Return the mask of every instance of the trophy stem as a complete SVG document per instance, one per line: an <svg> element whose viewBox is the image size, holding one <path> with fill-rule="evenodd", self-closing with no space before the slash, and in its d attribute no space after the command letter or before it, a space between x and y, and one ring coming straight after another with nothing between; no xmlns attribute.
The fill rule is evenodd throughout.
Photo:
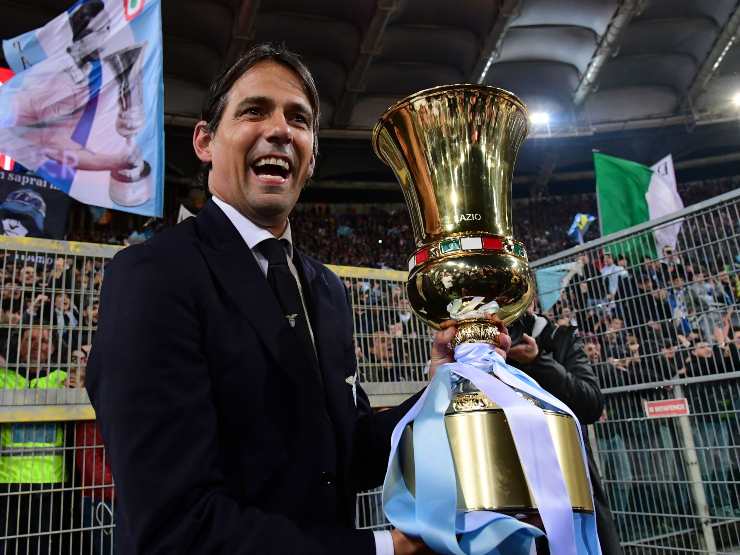
<svg viewBox="0 0 740 555"><path fill-rule="evenodd" d="M499 346L498 338L500 334L499 330L490 320L466 320L460 321L457 325L457 330L450 344L453 349L458 345L462 343L490 343Z"/></svg>

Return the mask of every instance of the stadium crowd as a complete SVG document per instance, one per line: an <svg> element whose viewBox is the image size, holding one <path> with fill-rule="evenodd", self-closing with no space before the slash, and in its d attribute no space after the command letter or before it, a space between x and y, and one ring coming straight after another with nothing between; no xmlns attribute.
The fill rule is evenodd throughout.
<svg viewBox="0 0 740 555"><path fill-rule="evenodd" d="M658 526L675 527L675 521L657 518L626 522L627 515L656 512L659 508L645 504L661 498L660 511L679 511L692 499L679 457L682 441L674 418L651 423L644 419L644 401L670 399L678 395L677 383L686 378L683 392L693 412L692 433L710 511L718 517L739 516L740 496L736 488L740 475L736 445L740 445L738 380L719 376L740 369L740 222L732 211L718 209L708 216L687 218L676 248L669 247L651 255L631 247L591 249L573 261L558 300L544 315L560 326L573 327L608 396L599 441L609 498L621 531L637 537ZM94 335L104 259L8 251L0 252L0 339L3 388L78 388L84 385L84 368ZM354 308L356 350L361 382L427 381L424 365L430 354L429 331L412 313L401 282L367 276L343 279ZM388 211L370 207L342 210L320 205L306 205L292 215L298 245L309 254L332 264L404 269L414 241L404 206ZM84 509L76 517L99 527L74 541L102 546L92 552L106 552L104 532L113 517L111 477L96 427L93 422L74 425L50 424L62 443L47 446L65 453L52 482L76 486L75 494L66 489L54 500L39 492L45 503L68 503L71 494ZM518 236L528 241L532 259L573 245L566 233L572 213L593 211L593 195L569 196L567 202L516 201L514 211ZM688 188L681 193L687 205L726 190L729 182L721 181L711 191ZM17 476L0 483L9 494L38 481L34 475L25 481ZM154 232L150 226L135 233L133 243ZM43 530L30 528L17 533L40 534ZM29 508L17 507L21 517ZM598 225L585 238L593 238Z"/></svg>
<svg viewBox="0 0 740 555"><path fill-rule="evenodd" d="M309 254L326 263L330 264L406 270L408 258L415 249L413 235L405 206L399 204L384 208L351 206L331 207L327 205L299 204L291 218L296 228L302 230L296 237L297 245ZM525 242L530 261L558 252L576 245L567 234L575 213L597 214L595 193L587 193L537 199L514 199L512 206L515 237ZM679 185L679 192L686 206L702 201L737 187L739 183L731 179L720 179L715 181L703 181L699 184L689 183ZM588 230L585 237L586 242L599 237L597 221Z"/></svg>
<svg viewBox="0 0 740 555"><path fill-rule="evenodd" d="M299 203L291 217L294 228L301 231L295 235L296 245L310 255L327 264L406 270L408 258L414 250L414 240L406 207L402 204L370 205L335 205L311 203ZM540 199L515 198L512 204L514 236L526 244L530 261L559 252L576 244L567 234L575 213L598 214L594 193L544 197ZM67 238L71 241L124 245L143 241L159 230L175 223L175 214L164 220L146 219L116 212L99 220L90 217L76 218L76 225L71 226ZM739 177L678 184L679 191L686 207L738 187L740 181ZM196 213L204 201L201 190L199 195L192 191L183 201L183 206ZM598 220L588 230L585 236L586 242L599 237Z"/></svg>

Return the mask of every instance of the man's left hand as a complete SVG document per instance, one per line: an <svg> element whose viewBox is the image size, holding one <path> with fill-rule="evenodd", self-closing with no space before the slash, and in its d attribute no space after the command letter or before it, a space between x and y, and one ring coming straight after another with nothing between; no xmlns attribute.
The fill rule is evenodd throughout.
<svg viewBox="0 0 740 555"><path fill-rule="evenodd" d="M442 324L442 329L435 333L429 367L429 377L433 378L437 368L443 364L454 362L454 354L450 344L457 330L454 321L450 320ZM496 320L492 323L499 329L498 345L494 345L495 350L505 359L510 351L511 341L506 327L499 321Z"/></svg>
<svg viewBox="0 0 740 555"><path fill-rule="evenodd" d="M508 355L509 359L522 364L530 364L535 361L539 354L539 348L534 338L524 333L521 341L510 349Z"/></svg>

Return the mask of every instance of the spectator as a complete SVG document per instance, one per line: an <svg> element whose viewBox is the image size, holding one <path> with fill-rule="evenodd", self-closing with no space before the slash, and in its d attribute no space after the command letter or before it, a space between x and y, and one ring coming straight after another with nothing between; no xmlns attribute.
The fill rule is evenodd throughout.
<svg viewBox="0 0 740 555"><path fill-rule="evenodd" d="M0 521L5 523L7 535L20 537L5 540L6 552L45 552L60 552L64 550L61 535L50 533L62 526L70 529L70 513L57 512L59 507L72 505L67 493L61 491L66 475L64 451L65 443L65 428L61 423L16 423L0 425L0 487L5 499L0 505ZM23 330L18 341L18 370L0 369L0 389L55 389L64 387L68 376L63 370L54 369L48 364L55 350L54 334L42 326L31 326Z"/></svg>
<svg viewBox="0 0 740 555"><path fill-rule="evenodd" d="M70 344L73 330L77 328L80 319L79 310L72 302L70 296L66 293L58 293L54 298L54 324L57 328L57 332L61 342Z"/></svg>
<svg viewBox="0 0 740 555"><path fill-rule="evenodd" d="M532 377L546 390L569 406L583 426L597 422L604 408L603 399L596 376L585 354L583 344L572 327L553 324L541 316L527 313L509 327L511 338L520 337L520 341L511 347L507 361ZM605 555L618 555L622 553L613 519L587 439L583 438L587 449L587 457L593 492L599 538L602 551Z"/></svg>
<svg viewBox="0 0 740 555"><path fill-rule="evenodd" d="M54 260L54 265L47 278L47 287L58 290L72 287L72 279L71 262L65 257L59 257Z"/></svg>
<svg viewBox="0 0 740 555"><path fill-rule="evenodd" d="M115 494L111 469L106 457L101 433L96 421L83 421L75 424L74 457L74 467L79 479L82 495L82 525L85 530L83 548L86 553L90 551L96 555L114 555L114 502ZM85 370L91 346L90 344L82 346L72 354L76 366L70 374L70 385L77 387L84 387Z"/></svg>
<svg viewBox="0 0 740 555"><path fill-rule="evenodd" d="M600 273L604 279L608 298L613 299L617 292L619 285L620 279L628 276L627 270L622 266L614 263L613 255L609 253L604 253L604 262L601 268Z"/></svg>
<svg viewBox="0 0 740 555"><path fill-rule="evenodd" d="M694 416L692 430L702 477L706 489L710 512L716 516L740 516L740 512L734 507L726 484L731 481L730 476L733 463L731 437L729 419L733 413L733 399L726 388L718 388L715 381L706 383L696 383L686 389L691 412ZM689 377L705 376L725 372L732 371L732 367L726 367L724 354L720 346L711 344L705 341L697 341L686 360L685 375Z"/></svg>

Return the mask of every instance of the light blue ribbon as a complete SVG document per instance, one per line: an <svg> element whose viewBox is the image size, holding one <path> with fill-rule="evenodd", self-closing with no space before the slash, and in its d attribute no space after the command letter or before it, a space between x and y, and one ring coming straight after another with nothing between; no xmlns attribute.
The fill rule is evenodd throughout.
<svg viewBox="0 0 740 555"><path fill-rule="evenodd" d="M452 373L470 381L503 409L509 422L517 451L547 534L552 555L600 555L594 514L573 513L552 440L543 412L514 390L519 390L575 418L567 406L544 390L529 376L510 366L487 344L461 344L454 350L457 362L441 366L429 386L417 402L398 424L392 434L391 454L383 490L383 499L386 516L395 527L412 536L421 537L435 552L450 555L529 555L533 540L544 534L541 530L507 515L488 511L457 512L457 486L454 466L444 423L444 415L452 396ZM416 487L416 499L409 491L402 476L398 447L403 430L412 420ZM581 443L586 468L585 451Z"/></svg>

